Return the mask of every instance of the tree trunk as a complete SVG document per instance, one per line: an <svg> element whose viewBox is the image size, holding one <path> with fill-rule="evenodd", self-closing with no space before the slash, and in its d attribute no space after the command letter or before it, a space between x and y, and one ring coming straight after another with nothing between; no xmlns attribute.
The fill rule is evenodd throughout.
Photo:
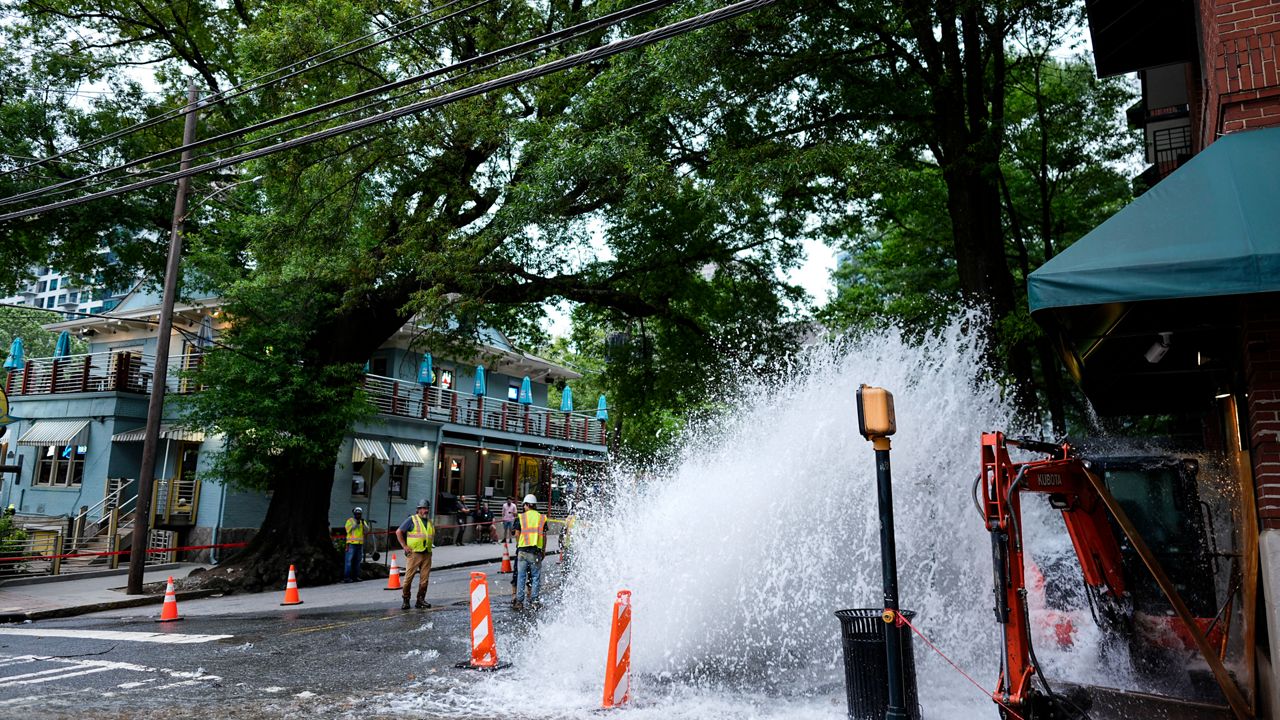
<svg viewBox="0 0 1280 720"><path fill-rule="evenodd" d="M301 453L279 456L278 477L272 484L273 492L266 515L258 532L245 548L226 563L242 573L239 585L252 592L274 588L284 589L289 567L294 566L300 583L307 585L326 584L340 579L342 572L342 557L335 547L327 524L337 448L333 452L309 457L300 457Z"/></svg>

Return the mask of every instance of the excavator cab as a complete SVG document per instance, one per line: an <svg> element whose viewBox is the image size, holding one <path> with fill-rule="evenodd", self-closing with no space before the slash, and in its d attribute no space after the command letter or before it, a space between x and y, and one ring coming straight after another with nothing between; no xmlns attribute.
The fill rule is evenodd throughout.
<svg viewBox="0 0 1280 720"><path fill-rule="evenodd" d="M1218 613L1213 562L1213 547L1197 485L1199 466L1196 461L1154 457L1110 457L1089 460L1092 465L1158 559L1188 607L1197 618L1212 618ZM1131 580L1130 589L1134 612L1166 617L1171 613L1169 602L1151 577L1129 540L1112 520L1121 551L1124 573Z"/></svg>

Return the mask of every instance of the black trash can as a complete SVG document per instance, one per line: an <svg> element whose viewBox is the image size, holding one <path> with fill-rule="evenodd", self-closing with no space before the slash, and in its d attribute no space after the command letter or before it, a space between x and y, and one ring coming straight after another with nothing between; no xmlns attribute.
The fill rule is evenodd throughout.
<svg viewBox="0 0 1280 720"><path fill-rule="evenodd" d="M901 675L903 682L907 716L912 720L920 720L911 629L885 623L882 618L883 608L838 610L835 614L841 625L849 715L854 720L884 720L888 705L888 676L885 644L887 631L899 632L902 651ZM909 620L914 618L914 611L902 610L902 614Z"/></svg>

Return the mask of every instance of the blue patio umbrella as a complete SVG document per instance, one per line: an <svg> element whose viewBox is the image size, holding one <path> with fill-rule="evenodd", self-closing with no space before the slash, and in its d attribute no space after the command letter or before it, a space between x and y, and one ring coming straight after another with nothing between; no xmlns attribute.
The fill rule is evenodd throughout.
<svg viewBox="0 0 1280 720"><path fill-rule="evenodd" d="M520 404L529 405L533 405L533 398L532 394L531 381L529 377L525 376L522 380L518 396L518 400Z"/></svg>
<svg viewBox="0 0 1280 720"><path fill-rule="evenodd" d="M560 406L560 410L564 412L573 412L573 399L571 387L566 385L562 393Z"/></svg>
<svg viewBox="0 0 1280 720"><path fill-rule="evenodd" d="M24 345L21 337L15 337L10 347L9 354L3 365L6 370L17 371L23 369L25 365L24 352Z"/></svg>
<svg viewBox="0 0 1280 720"><path fill-rule="evenodd" d="M473 394L477 396L484 396L487 392L487 388L485 376L485 371L483 366L476 366L473 390Z"/></svg>
<svg viewBox="0 0 1280 720"><path fill-rule="evenodd" d="M71 355L71 338L68 330L62 330L58 337L56 343L53 357L57 358Z"/></svg>
<svg viewBox="0 0 1280 720"><path fill-rule="evenodd" d="M420 384L428 385L432 384L434 380L433 359L431 353L425 353L420 364L417 380Z"/></svg>
<svg viewBox="0 0 1280 720"><path fill-rule="evenodd" d="M596 418L602 421L608 421L608 407L606 397L602 393L599 397L597 408Z"/></svg>
<svg viewBox="0 0 1280 720"><path fill-rule="evenodd" d="M200 323L194 343L196 347L203 351L212 347L214 343L213 339L214 333L211 315L205 315Z"/></svg>

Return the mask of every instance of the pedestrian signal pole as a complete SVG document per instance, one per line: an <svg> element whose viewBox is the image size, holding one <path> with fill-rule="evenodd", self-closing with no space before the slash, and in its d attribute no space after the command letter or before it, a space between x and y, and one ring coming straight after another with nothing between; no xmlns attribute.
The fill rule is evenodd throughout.
<svg viewBox="0 0 1280 720"><path fill-rule="evenodd" d="M888 705L885 716L886 720L907 720L904 681L902 674L902 645L900 631L895 622L899 606L890 463L890 436L897 430L892 394L885 389L862 385L857 389L857 408L860 434L872 442L875 453L877 476L885 619L887 625L885 634L886 642Z"/></svg>

